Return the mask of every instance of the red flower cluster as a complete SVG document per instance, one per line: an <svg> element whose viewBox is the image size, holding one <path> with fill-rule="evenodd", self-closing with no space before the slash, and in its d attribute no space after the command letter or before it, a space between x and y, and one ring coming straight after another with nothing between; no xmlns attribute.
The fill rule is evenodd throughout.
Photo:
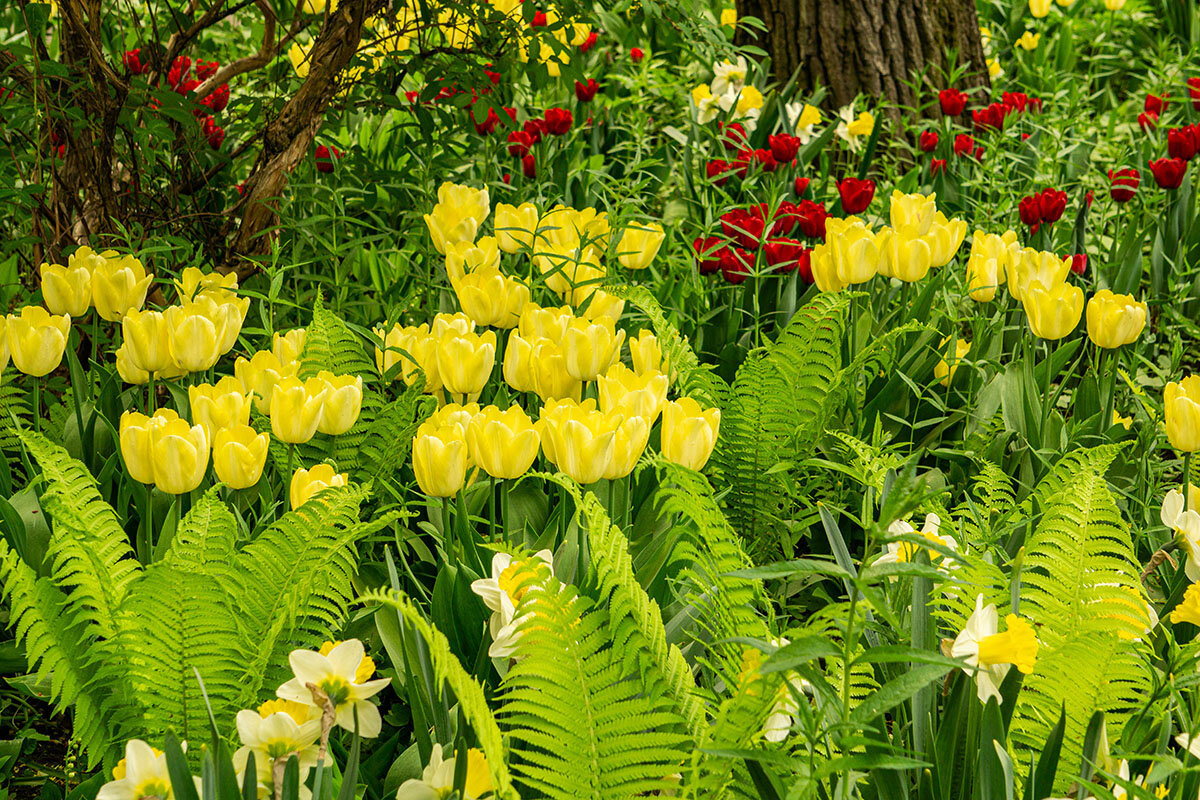
<svg viewBox="0 0 1200 800"><path fill-rule="evenodd" d="M140 60L140 52L141 48L136 48L125 52L123 59L123 63L128 72L132 75L140 75L149 72L150 68L149 64L143 65Z"/></svg>
<svg viewBox="0 0 1200 800"><path fill-rule="evenodd" d="M1018 208L1021 221L1030 227L1031 233L1035 233L1043 225L1049 225L1059 220L1062 216L1066 208L1067 196L1065 192L1051 187L1047 187L1040 192L1025 197L1020 200Z"/></svg>
<svg viewBox="0 0 1200 800"><path fill-rule="evenodd" d="M597 32L593 30L588 35L583 43L579 47L580 51L585 53L591 50L596 45L598 38Z"/></svg>
<svg viewBox="0 0 1200 800"><path fill-rule="evenodd" d="M1178 128L1169 129L1167 135L1168 155L1173 158L1189 161L1200 149L1200 125L1193 124Z"/></svg>
<svg viewBox="0 0 1200 800"><path fill-rule="evenodd" d="M341 158L342 152L337 148L324 145L320 145L316 147L315 156L316 167L319 172L326 173L332 173L334 168L334 161Z"/></svg>
<svg viewBox="0 0 1200 800"><path fill-rule="evenodd" d="M198 58L194 64L189 56L178 56L172 63L166 77L167 83L174 92L187 97L218 72L220 64L217 60L207 61ZM223 83L195 101L199 104L194 112L200 124L202 134L213 149L219 148L225 139L225 132L212 115L222 112L227 107L230 100L230 90L228 84ZM131 75L142 75L150 72L150 65L141 63L141 47L124 52L123 64ZM152 101L152 108L158 108L157 104Z"/></svg>
<svg viewBox="0 0 1200 800"><path fill-rule="evenodd" d="M631 60L635 63L641 62L644 57L644 51L640 48L635 47L630 49L630 56Z"/></svg>
<svg viewBox="0 0 1200 800"><path fill-rule="evenodd" d="M1122 203L1127 202L1133 198L1140 183L1141 177L1139 171L1135 168L1130 167L1114 171L1110 169L1108 175L1110 182L1110 195L1115 202Z"/></svg>
<svg viewBox="0 0 1200 800"><path fill-rule="evenodd" d="M1027 112L1036 113L1042 111L1042 100L1038 98L1030 98L1025 93L1017 92L1003 92L1001 102L993 102L984 109L972 111L973 124L976 131L999 130L1003 129L1006 119L1009 115Z"/></svg>
<svg viewBox="0 0 1200 800"><path fill-rule="evenodd" d="M599 86L595 79L588 79L585 84L577 80L575 82L575 95L578 101L585 103L592 101L597 93Z"/></svg>
<svg viewBox="0 0 1200 800"><path fill-rule="evenodd" d="M753 205L746 209L735 209L721 216L723 237L699 237L692 242L700 274L713 274L720 270L727 283L741 284L752 271L758 252L762 254L764 262L775 271L787 273L798 269L806 282L812 282L809 250L802 242L786 237L799 223L803 228L801 208L784 200L772 215L765 203ZM801 206L812 205L810 201L802 201Z"/></svg>
<svg viewBox="0 0 1200 800"><path fill-rule="evenodd" d="M533 146L541 142L544 136L562 136L569 132L574 123L573 114L566 108L551 108L544 111L543 117L526 120L521 129L510 131L507 136L507 150L510 155L521 159L523 174L530 179L536 176L535 156L530 152ZM516 110L508 107L503 110L515 126L516 120Z"/></svg>
<svg viewBox="0 0 1200 800"><path fill-rule="evenodd" d="M846 177L838 183L838 190L843 209L846 213L851 215L860 213L868 208L873 199L876 187L874 181L869 179L860 179L853 177Z"/></svg>
<svg viewBox="0 0 1200 800"><path fill-rule="evenodd" d="M1149 167L1159 187L1170 190L1178 188L1181 184L1187 167L1187 161L1180 158L1160 158L1150 162Z"/></svg>

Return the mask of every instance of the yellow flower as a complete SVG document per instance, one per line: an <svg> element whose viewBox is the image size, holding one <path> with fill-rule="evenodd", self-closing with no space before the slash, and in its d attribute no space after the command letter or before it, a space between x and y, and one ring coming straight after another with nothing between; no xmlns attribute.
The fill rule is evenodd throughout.
<svg viewBox="0 0 1200 800"><path fill-rule="evenodd" d="M1187 622L1200 627L1200 583L1191 583L1185 592L1183 599L1172 611L1169 616L1172 623Z"/></svg>
<svg viewBox="0 0 1200 800"><path fill-rule="evenodd" d="M1038 46L1040 39L1040 34L1034 32L1030 30L1026 30L1021 37L1016 40L1015 45L1027 51L1032 51Z"/></svg>
<svg viewBox="0 0 1200 800"><path fill-rule="evenodd" d="M429 762L424 769L420 778L407 779L398 789L397 800L424 800L449 796L454 792L457 757L443 759L443 747L439 743L433 745ZM463 788L463 800L477 800L493 790L488 764L483 753L476 748L469 748L466 753L467 763Z"/></svg>
<svg viewBox="0 0 1200 800"><path fill-rule="evenodd" d="M151 418L136 412L125 412L120 419L119 436L123 458L131 478L142 483L154 483L160 491L171 494L184 494L198 487L207 469L209 452L209 439L201 425L191 426L171 409L160 409Z"/></svg>
<svg viewBox="0 0 1200 800"><path fill-rule="evenodd" d="M990 79L995 79L1004 74L1004 70L1000 64L998 59L990 58L986 61Z"/></svg>
<svg viewBox="0 0 1200 800"><path fill-rule="evenodd" d="M876 240L880 245L882 256L879 262L879 273L887 277L892 277L908 283L919 281L926 276L931 266L932 256L929 244L924 237L905 232L884 228L876 236Z"/></svg>
<svg viewBox="0 0 1200 800"><path fill-rule="evenodd" d="M128 310L141 308L152 279L146 272L141 262L130 255L120 256L112 254L96 264L92 277L92 295L96 310L105 321L119 321Z"/></svg>
<svg viewBox="0 0 1200 800"><path fill-rule="evenodd" d="M668 460L694 470L700 470L707 463L718 437L721 413L719 408L704 409L691 397L683 397L676 401L666 403L663 412L660 447L663 457Z"/></svg>
<svg viewBox="0 0 1200 800"><path fill-rule="evenodd" d="M534 392L544 401L556 399L570 399L579 400L582 390L582 382L571 374L567 368L567 361L560 345L548 339L540 338L531 342L531 372Z"/></svg>
<svg viewBox="0 0 1200 800"><path fill-rule="evenodd" d="M629 339L629 346L634 372L639 375L660 372L670 375L669 365L661 350L659 343L654 333L647 329L641 329L637 336Z"/></svg>
<svg viewBox="0 0 1200 800"><path fill-rule="evenodd" d="M558 243L546 240L539 240L536 244L532 261L541 274L548 288L560 295L565 295L576 286L602 279L605 274L599 263L599 251L593 246L582 246L576 243Z"/></svg>
<svg viewBox="0 0 1200 800"><path fill-rule="evenodd" d="M569 298L577 313L584 318L590 320L598 320L602 318L608 318L615 323L620 317L625 307L625 300L600 289L588 287L582 287L572 290Z"/></svg>
<svg viewBox="0 0 1200 800"><path fill-rule="evenodd" d="M1001 236L977 230L973 234L972 248L967 263L968 293L972 300L979 302L989 302L994 299L997 287L1005 283L1012 268L1013 248ZM1015 233L1008 231L1005 236L1011 233L1015 243Z"/></svg>
<svg viewBox="0 0 1200 800"><path fill-rule="evenodd" d="M928 233L933 224L936 211L936 194L924 195L918 193L906 194L894 189L890 201L890 220L892 229L910 236L922 236Z"/></svg>
<svg viewBox="0 0 1200 800"><path fill-rule="evenodd" d="M261 476L269 448L269 436L265 433L259 434L247 424L237 424L219 429L213 438L213 464L218 479L233 489L243 489L255 485Z"/></svg>
<svg viewBox="0 0 1200 800"><path fill-rule="evenodd" d="M965 220L955 219L951 220L946 218L942 212L938 211L934 214L934 218L930 230L923 238L929 244L931 253L931 267L936 268L946 265L954 256L965 238L967 227Z"/></svg>
<svg viewBox="0 0 1200 800"><path fill-rule="evenodd" d="M494 222L495 239L503 252L512 254L532 248L535 234L538 228L540 214L536 206L528 202L517 206L501 203L496 206Z"/></svg>
<svg viewBox="0 0 1200 800"><path fill-rule="evenodd" d="M645 416L652 425L665 405L669 382L667 376L657 371L648 371L640 375L618 362L597 378L599 408L606 413L615 411L628 415Z"/></svg>
<svg viewBox="0 0 1200 800"><path fill-rule="evenodd" d="M869 136L874 132L875 118L871 113L864 111L859 114L854 120L847 125L847 132L853 137Z"/></svg>
<svg viewBox="0 0 1200 800"><path fill-rule="evenodd" d="M1118 425L1122 425L1127 431L1131 429L1133 421L1132 416L1122 416L1115 408L1113 411L1111 423L1112 426Z"/></svg>
<svg viewBox="0 0 1200 800"><path fill-rule="evenodd" d="M477 271L498 270L500 262L500 251L497 237L483 236L477 242L463 241L447 245L445 256L447 273L452 285L467 275Z"/></svg>
<svg viewBox="0 0 1200 800"><path fill-rule="evenodd" d="M736 8L725 8L721 10L720 19L720 24L725 27L736 28L738 18Z"/></svg>
<svg viewBox="0 0 1200 800"><path fill-rule="evenodd" d="M981 43L985 50L991 47L992 35L989 27L984 26L980 26L979 31Z"/></svg>
<svg viewBox="0 0 1200 800"><path fill-rule="evenodd" d="M411 385L416 381L418 374L424 373L422 392L435 392L442 388L436 360L436 339L430 334L428 325L402 327L397 323L386 335L381 327L374 330L383 341L386 350L376 349L376 364L382 375L386 376L398 363L402 367L395 377L403 379L406 384Z"/></svg>
<svg viewBox="0 0 1200 800"><path fill-rule="evenodd" d="M561 342L567 326L573 318L572 309L568 306L544 308L528 302L522 310L518 325L519 332L527 340L546 338L557 344Z"/></svg>
<svg viewBox="0 0 1200 800"><path fill-rule="evenodd" d="M502 370L503 378L510 388L518 392L530 392L534 391L532 367L532 343L526 339L517 331L512 331L509 335L503 359Z"/></svg>
<svg viewBox="0 0 1200 800"><path fill-rule="evenodd" d="M832 240L831 253L838 280L843 285L859 284L867 281L877 273L883 256L879 235L871 231L862 221L855 217L849 217L845 219L828 218L826 222L826 241Z"/></svg>
<svg viewBox="0 0 1200 800"><path fill-rule="evenodd" d="M438 205L459 210L460 212L473 218L477 225L481 225L490 213L490 199L487 188L479 189L447 181L442 183L437 190Z"/></svg>
<svg viewBox="0 0 1200 800"><path fill-rule="evenodd" d="M320 491L330 487L345 487L348 483L348 475L344 473L336 473L331 465L322 462L310 469L298 468L291 479L289 489L289 498L292 510L296 510Z"/></svg>
<svg viewBox="0 0 1200 800"><path fill-rule="evenodd" d="M818 289L823 292L840 291L846 288L847 284L840 279L834 260L832 247L827 240L813 248L810 252L810 266Z"/></svg>
<svg viewBox="0 0 1200 800"><path fill-rule="evenodd" d="M597 481L609 470L614 453L615 426L620 419L598 411L594 400L589 399L581 403L570 401L550 401L544 408L537 424L547 458L558 468L580 484L588 485Z"/></svg>
<svg viewBox="0 0 1200 800"><path fill-rule="evenodd" d="M530 301L530 288L520 280L505 276L496 268L475 270L457 281L453 288L465 313L478 325L497 327L506 329L516 327L521 309Z"/></svg>
<svg viewBox="0 0 1200 800"><path fill-rule="evenodd" d="M1051 0L1029 0L1029 9L1031 14L1036 18L1043 18L1048 15L1051 7Z"/></svg>
<svg viewBox="0 0 1200 800"><path fill-rule="evenodd" d="M1169 382L1164 390L1165 427L1168 438L1173 448L1182 452L1189 453L1200 449L1200 374L1183 378L1180 382Z"/></svg>
<svg viewBox="0 0 1200 800"><path fill-rule="evenodd" d="M122 344L115 353L116 368L123 382L136 385L143 385L149 382L149 373L132 363L129 357L127 344ZM8 361L8 352L6 346L0 349L0 372Z"/></svg>
<svg viewBox="0 0 1200 800"><path fill-rule="evenodd" d="M1008 629L1000 634L998 613L994 604L984 605L982 595L978 595L974 612L951 646L951 656L964 660L968 666L963 670L969 675L973 673L977 684L977 695L980 701L985 703L992 697L1000 698L999 688L1011 666L1015 665L1023 674L1030 674L1033 670L1039 645L1032 628L1026 620L1010 614L1006 618Z"/></svg>
<svg viewBox="0 0 1200 800"><path fill-rule="evenodd" d="M461 312L453 314L440 313L435 316L429 333L437 340L448 335L461 336L471 333L475 330L475 323L465 314Z"/></svg>
<svg viewBox="0 0 1200 800"><path fill-rule="evenodd" d="M1070 258L1065 259L1054 253L1041 251L1026 247L1015 251L1011 260L1008 278L1009 290L1013 297L1023 302L1029 285L1035 281L1040 282L1044 288L1053 288L1065 282L1070 272Z"/></svg>
<svg viewBox="0 0 1200 800"><path fill-rule="evenodd" d="M608 467L601 477L607 480L616 480L629 475L637 464L648 443L651 428L653 421L647 417L635 414L625 415L620 412L610 415L621 421L614 426L613 453Z"/></svg>
<svg viewBox="0 0 1200 800"><path fill-rule="evenodd" d="M305 443L313 438L321 421L325 395L328 391L328 384L317 378L311 378L302 383L297 377L282 378L275 386L270 399L270 420L273 433L280 441L291 444Z"/></svg>
<svg viewBox="0 0 1200 800"><path fill-rule="evenodd" d="M444 336L436 342L437 369L444 387L450 393L475 399L482 390L491 374L495 360L496 334L490 330L482 334L472 333Z"/></svg>
<svg viewBox="0 0 1200 800"><path fill-rule="evenodd" d="M281 365L298 362L306 341L306 328L297 328L282 334L278 332L273 333L272 340L272 352L278 360Z"/></svg>
<svg viewBox="0 0 1200 800"><path fill-rule="evenodd" d="M40 306L24 306L18 315L7 314L5 341L14 365L20 372L33 377L43 377L59 367L64 354L70 329L71 319L68 315L52 315Z"/></svg>
<svg viewBox="0 0 1200 800"><path fill-rule="evenodd" d="M467 428L467 440L472 461L491 477L501 479L514 479L521 476L530 468L540 449L540 438L531 420L521 407L515 405L502 412L495 406L487 406L472 417Z"/></svg>
<svg viewBox="0 0 1200 800"><path fill-rule="evenodd" d="M127 741L124 757L113 770L113 780L100 787L97 797L103 800L121 800L148 797L156 797L168 800L173 797L171 779L164 754L138 739Z"/></svg>
<svg viewBox="0 0 1200 800"><path fill-rule="evenodd" d="M763 102L763 95L755 86L744 86L740 92L736 106L736 116L752 116L752 112L756 112L761 109Z"/></svg>
<svg viewBox="0 0 1200 800"><path fill-rule="evenodd" d="M309 58L309 53L312 47L311 42L306 45L302 45L299 41L293 41L288 51L288 57L298 77L302 79L307 77L310 69Z"/></svg>
<svg viewBox="0 0 1200 800"><path fill-rule="evenodd" d="M478 222L466 212L466 209L438 204L424 218L432 240L437 251L444 255L449 247L456 244L473 241L478 229Z"/></svg>
<svg viewBox="0 0 1200 800"><path fill-rule="evenodd" d="M980 665L987 666L1002 664L1013 664L1022 674L1032 674L1039 645L1031 625L1022 618L1011 614L1006 617L1007 631L985 637L979 642L978 659Z"/></svg>
<svg viewBox="0 0 1200 800"><path fill-rule="evenodd" d="M243 323L249 308L250 297L240 298L230 293L201 293L193 303L204 307L213 320L220 335L217 346L221 355L230 351L236 343Z"/></svg>
<svg viewBox="0 0 1200 800"><path fill-rule="evenodd" d="M955 353L952 364L947 362L945 353L936 366L934 372L935 376L942 385L948 386L958 368L959 362L963 360L970 351L970 342L957 337L955 344ZM941 341L940 348L944 349L951 337L947 337Z"/></svg>
<svg viewBox="0 0 1200 800"><path fill-rule="evenodd" d="M183 306L170 306L164 313L172 357L175 363L189 372L204 371L214 366L221 355L220 344L225 332L224 328L225 316L210 298L201 298L202 302L193 302Z"/></svg>
<svg viewBox="0 0 1200 800"><path fill-rule="evenodd" d="M620 264L627 269L638 270L647 268L656 256L665 238L662 226L657 223L635 224L625 228L620 241L617 257Z"/></svg>
<svg viewBox="0 0 1200 800"><path fill-rule="evenodd" d="M1087 303L1086 311L1088 336L1097 347L1113 349L1136 341L1144 328L1148 314L1147 304L1138 301L1131 295L1118 295L1107 289L1101 289Z"/></svg>
<svg viewBox="0 0 1200 800"><path fill-rule="evenodd" d="M129 311L122 319L123 348L131 365L144 372L162 373L175 365L171 353L169 327L166 319L161 312L148 310L139 311L135 309Z"/></svg>
<svg viewBox="0 0 1200 800"><path fill-rule="evenodd" d="M249 421L251 402L249 395L245 393L245 388L237 378L226 375L215 386L205 383L189 387L188 392L192 419L203 427L211 440L220 429L240 425L247 425Z"/></svg>
<svg viewBox="0 0 1200 800"><path fill-rule="evenodd" d="M1127 0L1104 0L1104 3L1107 10L1112 11L1119 11L1125 4Z"/></svg>
<svg viewBox="0 0 1200 800"><path fill-rule="evenodd" d="M150 417L138 412L128 411L122 414L119 424L119 439L122 456L127 472L132 479L140 483L149 484L154 483L153 438L153 428L165 424L169 419L178 418L174 411L163 409Z"/></svg>
<svg viewBox="0 0 1200 800"><path fill-rule="evenodd" d="M284 365L271 351L259 351L249 359L240 356L234 363L235 376L242 384L246 392L253 395L255 406L260 413L269 414L274 387L284 378L297 376L298 364L294 362Z"/></svg>
<svg viewBox="0 0 1200 800"><path fill-rule="evenodd" d="M353 639L337 644L326 655L315 651L295 650L288 656L294 677L276 690L277 697L307 705L317 705L308 686L313 685L322 690L334 705L336 725L348 731L354 731L357 723L359 735L366 738L378 737L382 724L378 708L367 700L392 683L390 678L358 680L365 650L360 640Z"/></svg>
<svg viewBox="0 0 1200 800"><path fill-rule="evenodd" d="M607 369L619 356L625 335L624 331L616 331L611 318L604 317L596 320L574 319L568 324L563 336L561 348L567 373L580 382L593 380Z"/></svg>
<svg viewBox="0 0 1200 800"><path fill-rule="evenodd" d="M424 422L419 428L412 445L412 463L417 482L423 492L432 497L451 497L463 488L469 464L468 447L461 428L456 426L433 427Z"/></svg>
<svg viewBox="0 0 1200 800"><path fill-rule="evenodd" d="M235 296L238 288L237 272L223 274L214 272L206 273L195 267L188 267L183 270L179 280L175 282L180 304L191 301L201 294L209 294L216 300L223 300Z"/></svg>
<svg viewBox="0 0 1200 800"><path fill-rule="evenodd" d="M91 258L78 258L72 255L67 266L43 263L40 269L43 298L46 308L53 314L79 317L86 313L92 302L92 274L93 262Z"/></svg>
<svg viewBox="0 0 1200 800"><path fill-rule="evenodd" d="M1081 288L1064 283L1048 289L1039 281L1034 280L1026 289L1023 305L1026 312L1031 330L1037 337L1050 340L1060 339L1070 333L1079 323L1084 307L1084 295Z"/></svg>
<svg viewBox="0 0 1200 800"><path fill-rule="evenodd" d="M358 419L361 409L363 393L361 377L352 375L335 375L327 371L320 371L315 379L324 384L323 405L317 429L322 433L330 435L340 435L350 430Z"/></svg>

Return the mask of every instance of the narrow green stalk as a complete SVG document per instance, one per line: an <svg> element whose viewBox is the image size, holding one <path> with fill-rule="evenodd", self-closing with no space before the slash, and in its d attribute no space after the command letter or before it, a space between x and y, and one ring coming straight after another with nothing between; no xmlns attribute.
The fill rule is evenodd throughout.
<svg viewBox="0 0 1200 800"><path fill-rule="evenodd" d="M501 485L500 500L501 505L500 518L500 524L503 538L506 544L511 544L509 533L508 495L511 483L510 481L503 481Z"/></svg>
<svg viewBox="0 0 1200 800"><path fill-rule="evenodd" d="M1117 348L1106 358L1109 368L1107 391L1105 397L1105 406L1101 423L1101 432L1109 430L1113 424L1113 416L1115 404L1116 377L1120 363L1121 348Z"/></svg>
<svg viewBox="0 0 1200 800"><path fill-rule="evenodd" d="M154 415L156 402L156 388L155 373L150 371L148 383L146 415L149 416Z"/></svg>
<svg viewBox="0 0 1200 800"><path fill-rule="evenodd" d="M34 378L33 396L34 400L33 404L34 426L34 431L41 432L41 422L40 418L41 408L41 396L42 390L40 378Z"/></svg>
<svg viewBox="0 0 1200 800"><path fill-rule="evenodd" d="M497 526L497 509L496 486L496 478L489 476L489 503L490 517L489 540L494 542L496 540Z"/></svg>
<svg viewBox="0 0 1200 800"><path fill-rule="evenodd" d="M288 443L288 450L287 471L284 477L284 486L289 486L295 471L294 463L295 457L295 443Z"/></svg>
<svg viewBox="0 0 1200 800"><path fill-rule="evenodd" d="M1187 451L1184 455L1183 480L1183 487L1182 489L1184 501L1184 511L1189 511L1190 477L1190 468L1192 453Z"/></svg>
<svg viewBox="0 0 1200 800"><path fill-rule="evenodd" d="M1042 449L1048 446L1046 429L1048 424L1052 401L1050 388L1052 380L1052 349L1048 339L1045 345L1046 349L1044 377L1042 415L1039 430Z"/></svg>
<svg viewBox="0 0 1200 800"><path fill-rule="evenodd" d="M442 529L444 545L448 554L450 554L452 538L450 532L451 521L449 499L448 497L442 497Z"/></svg>

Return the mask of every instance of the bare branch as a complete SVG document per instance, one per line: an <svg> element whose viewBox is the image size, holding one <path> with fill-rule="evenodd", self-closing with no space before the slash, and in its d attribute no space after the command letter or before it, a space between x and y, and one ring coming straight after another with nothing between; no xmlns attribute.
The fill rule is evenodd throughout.
<svg viewBox="0 0 1200 800"><path fill-rule="evenodd" d="M203 98L215 89L236 76L263 66L273 60L277 53L278 47L275 40L276 22L275 12L266 0L255 0L255 4L264 16L264 31L262 43L259 50L256 54L238 59L224 66L197 87L195 93L198 98Z"/></svg>

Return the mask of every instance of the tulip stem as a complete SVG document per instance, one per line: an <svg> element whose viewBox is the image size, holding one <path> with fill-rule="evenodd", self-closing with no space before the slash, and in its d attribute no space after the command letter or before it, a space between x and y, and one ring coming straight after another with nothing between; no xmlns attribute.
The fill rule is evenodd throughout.
<svg viewBox="0 0 1200 800"><path fill-rule="evenodd" d="M294 472L295 443L288 443L288 449L287 472L284 478L285 487L289 485Z"/></svg>
<svg viewBox="0 0 1200 800"><path fill-rule="evenodd" d="M1189 510L1190 480L1190 467L1192 452L1185 452L1184 455L1183 478L1182 477L1183 486L1182 490L1184 502L1183 510L1185 512Z"/></svg>
<svg viewBox="0 0 1200 800"><path fill-rule="evenodd" d="M500 503L501 503L500 518L500 523L503 537L506 543L509 543L508 512L508 495L510 483L506 481L501 484Z"/></svg>
<svg viewBox="0 0 1200 800"><path fill-rule="evenodd" d="M156 390L155 379L155 372L149 372L146 415L151 417L155 411L155 394Z"/></svg>
<svg viewBox="0 0 1200 800"><path fill-rule="evenodd" d="M34 430L39 433L41 429L40 411L41 413L41 393L42 391L40 378L35 378L33 389L33 412Z"/></svg>
<svg viewBox="0 0 1200 800"><path fill-rule="evenodd" d="M494 476L489 476L489 501L490 521L489 538L492 542L496 541L497 521L496 480Z"/></svg>
<svg viewBox="0 0 1200 800"><path fill-rule="evenodd" d="M442 497L442 530L444 545L448 555L452 547L452 541L450 532L451 520L449 501L449 497Z"/></svg>
<svg viewBox="0 0 1200 800"><path fill-rule="evenodd" d="M1116 377L1120 361L1121 348L1117 348L1107 359L1100 355L1103 360L1107 360L1109 368L1107 392L1105 398L1105 407L1101 421L1101 432L1107 432L1113 424L1113 416L1115 405L1115 397Z"/></svg>
<svg viewBox="0 0 1200 800"><path fill-rule="evenodd" d="M1052 355L1053 351L1049 340L1046 341L1044 396L1040 429L1041 445L1044 448L1048 447L1047 436L1047 430L1051 407L1053 401L1051 396L1052 368Z"/></svg>

